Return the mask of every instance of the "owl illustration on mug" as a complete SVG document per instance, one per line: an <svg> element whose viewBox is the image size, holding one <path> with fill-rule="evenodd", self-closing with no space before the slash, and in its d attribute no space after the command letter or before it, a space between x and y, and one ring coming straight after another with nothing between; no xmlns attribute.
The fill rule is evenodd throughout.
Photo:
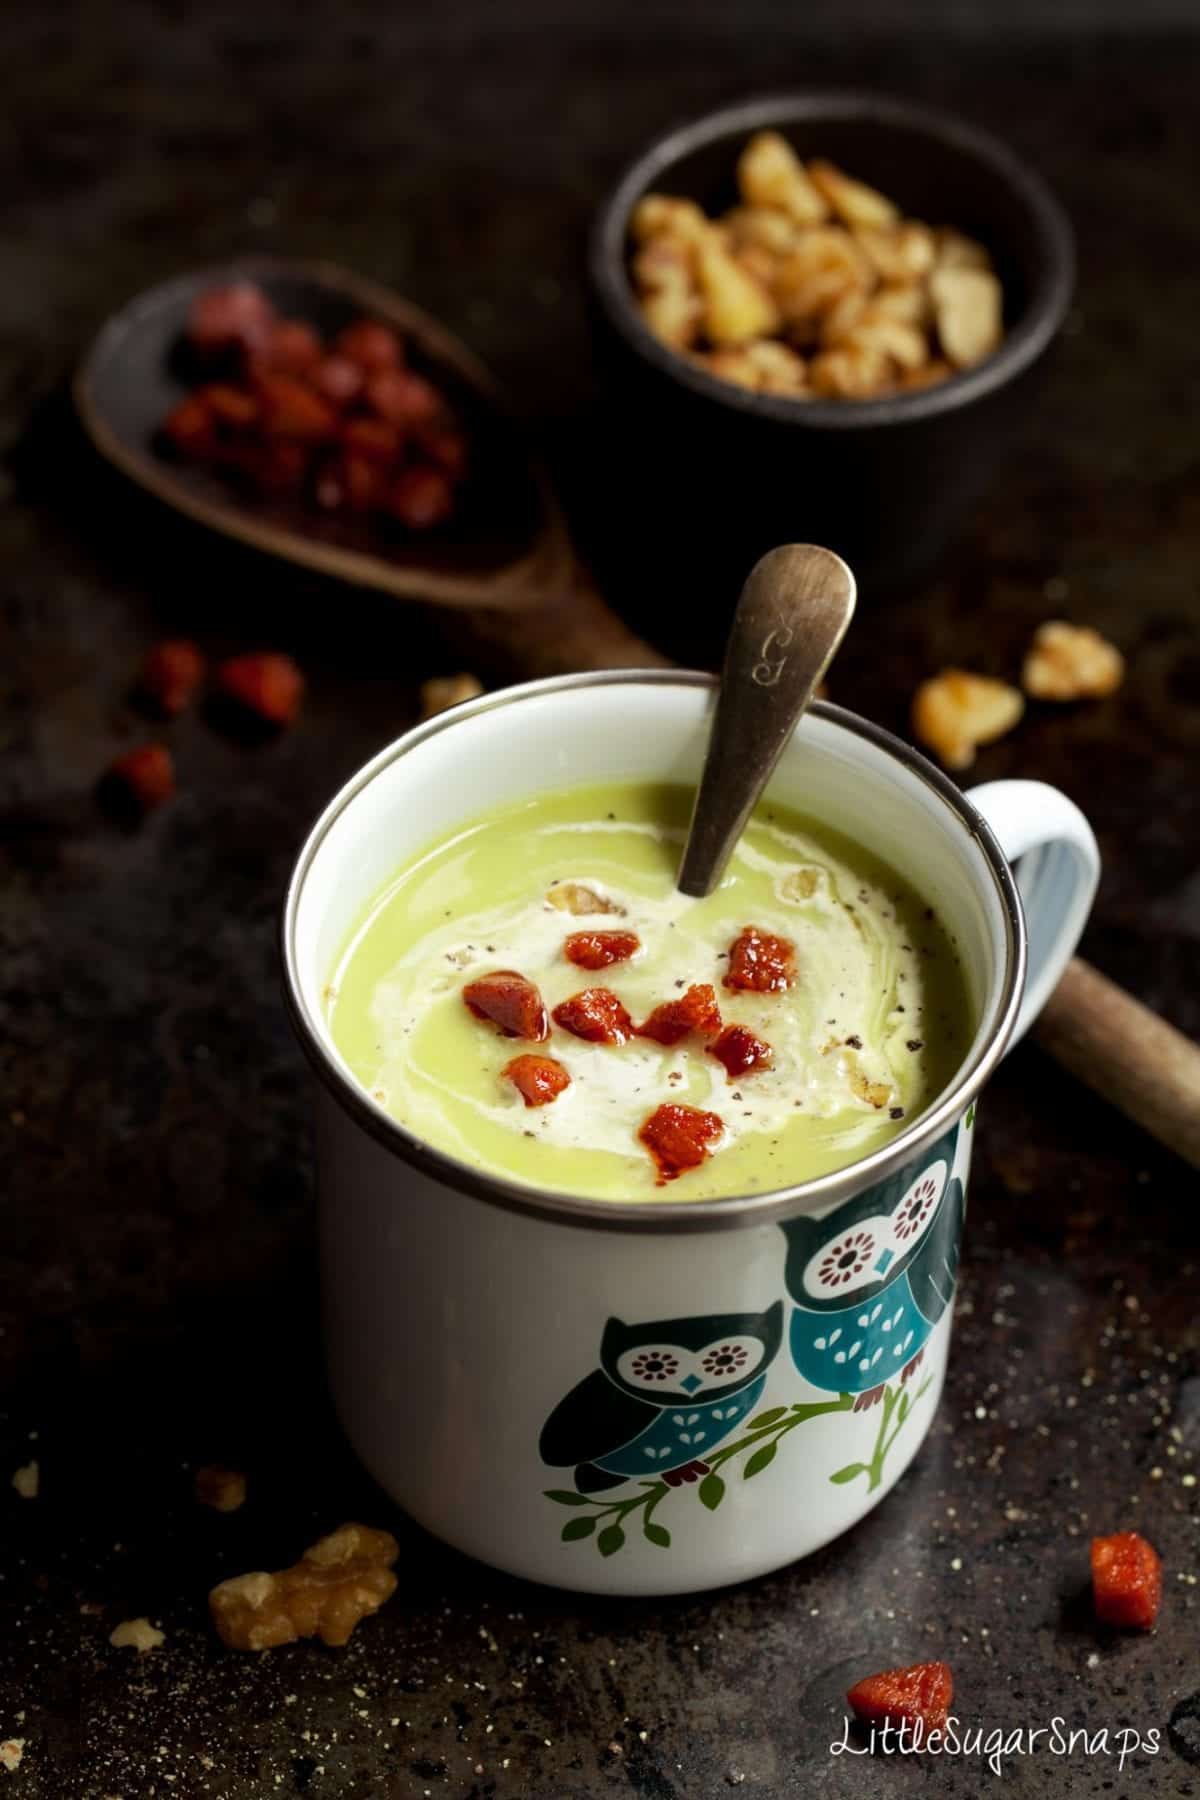
<svg viewBox="0 0 1200 1800"><path fill-rule="evenodd" d="M553 1466L575 1465L574 1482L581 1493L597 1493L648 1474L674 1487L708 1473L705 1458L752 1412L762 1394L768 1372L782 1341L783 1303L778 1300L764 1312L704 1316L629 1324L610 1316L603 1329L599 1366L567 1393L550 1414L539 1437L541 1459Z"/></svg>
<svg viewBox="0 0 1200 1800"><path fill-rule="evenodd" d="M906 1381L954 1294L965 1205L964 1184L953 1175L957 1126L912 1164L819 1219L799 1217L781 1225L787 1241L785 1283L794 1307L789 1326L789 1345L796 1369L811 1385L831 1392L854 1393L870 1404L894 1376Z"/></svg>

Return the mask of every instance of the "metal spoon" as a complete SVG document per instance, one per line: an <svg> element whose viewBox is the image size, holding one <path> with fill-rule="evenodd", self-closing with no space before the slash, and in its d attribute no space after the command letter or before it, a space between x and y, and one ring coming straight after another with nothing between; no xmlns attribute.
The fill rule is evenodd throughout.
<svg viewBox="0 0 1200 1800"><path fill-rule="evenodd" d="M697 898L712 892L792 732L842 640L854 611L857 585L849 568L835 553L814 545L784 545L768 553L754 566L742 590L730 633L710 740L677 880L679 891Z"/></svg>

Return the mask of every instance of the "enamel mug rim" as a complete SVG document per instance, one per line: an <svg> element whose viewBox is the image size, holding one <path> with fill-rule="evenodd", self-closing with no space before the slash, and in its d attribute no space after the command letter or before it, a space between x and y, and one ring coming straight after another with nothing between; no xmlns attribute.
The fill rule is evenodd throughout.
<svg viewBox="0 0 1200 1800"><path fill-rule="evenodd" d="M946 824L962 829L982 853L1002 915L1004 961L990 1027L981 1019L958 1075L937 1101L908 1128L874 1153L817 1179L749 1195L663 1202L593 1198L524 1184L462 1162L418 1137L374 1102L342 1065L306 1003L297 947L297 927L307 877L328 834L342 814L382 772L432 738L483 714L501 711L548 694L622 684L716 689L716 677L702 671L638 669L597 671L553 677L503 689L434 716L387 745L344 784L314 822L298 854L281 913L281 946L285 1000L293 1026L313 1070L346 1113L378 1143L425 1175L495 1206L564 1224L618 1231L693 1233L778 1222L805 1212L822 1212L865 1187L881 1182L937 1140L976 1098L1005 1052L1020 1011L1026 976L1027 930L1017 885L995 832L971 800L922 754L880 726L830 702L813 702L808 711L895 759L943 804Z"/></svg>

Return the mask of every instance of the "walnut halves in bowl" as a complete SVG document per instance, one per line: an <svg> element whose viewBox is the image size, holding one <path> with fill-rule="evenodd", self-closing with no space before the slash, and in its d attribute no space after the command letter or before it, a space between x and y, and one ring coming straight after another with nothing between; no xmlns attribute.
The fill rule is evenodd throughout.
<svg viewBox="0 0 1200 1800"><path fill-rule="evenodd" d="M986 248L958 231L904 218L891 200L824 159L802 161L779 132L762 130L750 138L736 164L741 205L710 219L694 201L657 193L646 194L632 212L631 229L637 247L629 265L643 318L658 339L719 378L753 390L801 399L864 399L931 386L989 356L1003 338L1003 295Z"/></svg>

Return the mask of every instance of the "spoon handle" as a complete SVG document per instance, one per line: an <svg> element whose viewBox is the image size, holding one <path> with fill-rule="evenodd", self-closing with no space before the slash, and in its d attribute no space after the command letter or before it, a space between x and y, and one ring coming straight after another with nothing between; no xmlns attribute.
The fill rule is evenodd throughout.
<svg viewBox="0 0 1200 1800"><path fill-rule="evenodd" d="M710 740L676 885L683 893L700 898L715 889L736 843L791 734L842 639L855 607L856 587L850 569L834 552L812 545L786 545L770 551L754 566L743 588L730 632Z"/></svg>
<svg viewBox="0 0 1200 1800"><path fill-rule="evenodd" d="M668 659L634 633L605 601L582 571L571 571L561 585L520 605L463 609L456 614L445 608L442 624L465 655L485 661L488 671L508 679L525 680L589 669L667 666Z"/></svg>
<svg viewBox="0 0 1200 1800"><path fill-rule="evenodd" d="M1200 1046L1078 957L1070 963L1034 1027L1033 1037L1063 1066L1192 1165L1200 1169Z"/></svg>

